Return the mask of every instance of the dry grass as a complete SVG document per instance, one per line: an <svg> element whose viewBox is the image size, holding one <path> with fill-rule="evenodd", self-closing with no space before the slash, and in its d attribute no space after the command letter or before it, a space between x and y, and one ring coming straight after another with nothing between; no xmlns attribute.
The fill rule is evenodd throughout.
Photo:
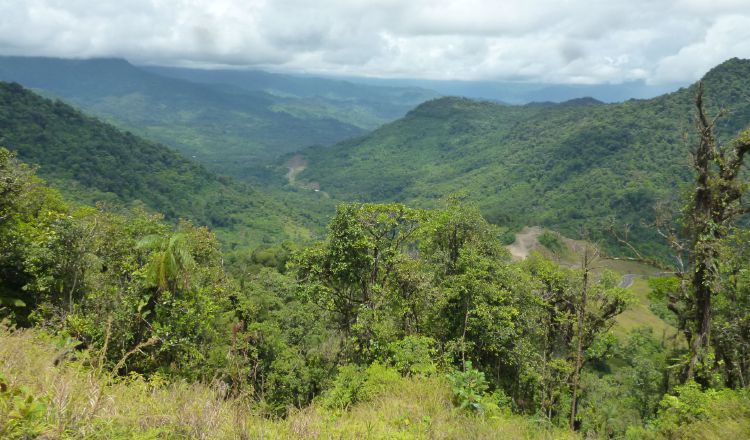
<svg viewBox="0 0 750 440"><path fill-rule="evenodd" d="M223 386L181 383L163 383L138 377L113 379L79 361L68 362L54 367L53 362L59 351L54 341L33 330L13 331L0 327L0 375L11 388L27 387L29 393L44 402L45 410L39 417L39 438L52 439L161 439L168 438L191 439L361 439L548 439L577 438L574 434L537 425L529 418L511 415L494 418L475 417L462 413L451 405L449 387L442 378L400 380L398 385L374 401L357 405L347 412L336 414L315 405L296 412L283 420L271 420L254 415L249 406L239 401L225 398ZM0 433L3 421L9 418L7 407L0 406Z"/></svg>

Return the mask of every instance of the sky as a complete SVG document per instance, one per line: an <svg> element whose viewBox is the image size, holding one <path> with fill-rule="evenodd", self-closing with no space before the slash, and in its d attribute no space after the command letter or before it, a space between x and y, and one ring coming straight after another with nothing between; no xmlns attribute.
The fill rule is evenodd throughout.
<svg viewBox="0 0 750 440"><path fill-rule="evenodd" d="M100 57L123 57L134 63L196 67L244 67L313 74L452 80L519 81L578 84L613 84L642 80L649 84L684 83L694 81L712 67L731 57L750 58L750 0L409 0L0 0L0 54L77 58Z"/></svg>

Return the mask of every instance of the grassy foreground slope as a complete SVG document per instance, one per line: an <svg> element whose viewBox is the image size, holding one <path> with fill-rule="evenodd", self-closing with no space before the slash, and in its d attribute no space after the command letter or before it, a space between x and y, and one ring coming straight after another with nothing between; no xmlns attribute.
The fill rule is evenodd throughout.
<svg viewBox="0 0 750 440"><path fill-rule="evenodd" d="M275 198L255 188L220 177L162 145L147 141L88 116L61 102L43 98L17 84L0 82L0 144L18 153L19 159L40 167L40 174L67 194L87 203L102 201L118 204L128 204L140 201L153 211L163 213L169 219L185 218L216 229L225 242L251 244L277 241L283 238L300 238L308 234L304 225L311 221L297 214Z"/></svg>
<svg viewBox="0 0 750 440"><path fill-rule="evenodd" d="M646 251L658 252L656 235L639 223L653 218L653 206L658 200L674 200L692 175L688 160L688 145L682 135L692 130L691 114L695 91L693 87L648 100L633 100L619 104L605 104L585 99L559 104L533 104L522 106L506 106L457 98L442 98L425 103L403 118L359 139L346 141L329 148L319 147L303 151L309 167L298 176L300 181L316 182L335 198L375 201L395 200L426 205L448 193L462 190L479 203L485 215L492 221L521 225L540 224L574 237L579 236L581 225L597 231L611 217L634 226L630 237L639 242ZM750 123L750 60L732 59L713 69L703 79L712 111L720 105L732 110L717 128L721 138L731 136Z"/></svg>
<svg viewBox="0 0 750 440"><path fill-rule="evenodd" d="M463 439L467 438L550 439L579 438L574 433L537 425L529 418L509 414L491 419L469 415L453 406L448 382L441 378L402 378L383 387L373 401L357 405L344 413L328 410L319 404L294 412L287 419L275 420L256 416L242 399L226 397L226 390L220 386L182 383L165 383L157 378L145 379L137 375L114 379L107 372L84 366L78 362L66 362L56 366L56 357L64 346L64 341L46 336L34 330L16 331L0 328L0 422L0 434L47 438L129 439L184 438L219 439L255 438L276 439L359 438L386 439ZM84 353L94 359L97 353Z"/></svg>
<svg viewBox="0 0 750 440"><path fill-rule="evenodd" d="M57 363L56 359L66 342L33 330L10 330L4 327L0 332L0 432L5 438L168 439L174 438L217 439L257 438L272 439L361 438L382 439L580 439L577 433L544 425L532 418L509 414L488 418L470 415L452 406L448 383L442 378L402 378L382 388L374 400L358 404L343 413L329 410L318 404L291 413L286 419L274 420L255 415L241 399L226 397L226 388L181 382L167 383L157 377L146 379L136 374L126 378L114 378L107 371L85 366L78 361ZM699 408L697 413L664 410L653 428L634 430L628 438L667 439L712 439L745 438L750 434L750 394L746 391L724 391L705 396L697 394L698 402L683 394L671 399ZM82 353L84 357L94 358L97 353Z"/></svg>

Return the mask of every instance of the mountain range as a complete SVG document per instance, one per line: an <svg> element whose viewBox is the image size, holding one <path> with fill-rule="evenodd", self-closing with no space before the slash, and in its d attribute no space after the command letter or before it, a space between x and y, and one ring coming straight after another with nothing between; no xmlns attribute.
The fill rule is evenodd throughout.
<svg viewBox="0 0 750 440"><path fill-rule="evenodd" d="M321 230L337 201L399 201L426 207L434 206L441 197L458 192L479 203L485 216L494 222L516 228L528 225L542 225L572 237L589 236L613 243L606 231L608 224L630 225L630 236L646 253L661 254L666 250L647 224L654 220L656 204L678 205L692 175L689 160L693 105L696 85L650 99L636 99L608 104L592 98L513 105L455 97L440 97L425 89L376 87L326 79L248 71L208 70L133 66L121 59L73 60L0 57L0 78L16 77L42 95L58 97L105 121L91 117L58 101L46 100L17 85L3 84L0 144L16 150L22 160L41 166L41 174L86 201L108 200L126 204L138 200L171 218L185 217L219 229L234 246L307 236ZM716 126L721 139L733 136L750 120L750 60L732 59L714 68L702 78L712 112L723 106L731 110ZM343 110L347 105L368 108L369 122L353 122L353 112L344 111L350 121L299 115L278 105L309 106L314 100ZM394 118L411 105L432 97L403 116L368 133L365 129ZM238 182L217 174L239 177ZM324 144L347 138L333 145Z"/></svg>
<svg viewBox="0 0 750 440"><path fill-rule="evenodd" d="M404 114L412 107L439 94L418 88L394 88L358 85L341 81L295 78L281 75L247 72L215 72L180 69L141 68L121 59L91 59L79 60L31 57L0 57L0 80L17 82L48 96L62 99L121 128L172 147L186 155L193 157L214 171L245 178L262 170L262 164L280 155L314 144L327 145L365 132Z"/></svg>

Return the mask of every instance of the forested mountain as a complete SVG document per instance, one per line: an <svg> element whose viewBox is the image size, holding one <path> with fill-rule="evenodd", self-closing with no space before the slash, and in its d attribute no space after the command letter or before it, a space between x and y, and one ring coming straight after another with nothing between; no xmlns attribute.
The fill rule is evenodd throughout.
<svg viewBox="0 0 750 440"><path fill-rule="evenodd" d="M0 80L13 81L65 100L122 128L130 129L138 134L173 147L224 174L243 176L254 173L260 162L314 144L328 144L361 134L387 120L391 120L405 113L409 107L436 95L414 89L394 92L403 102L391 105L389 99L376 98L368 100L367 96L380 96L390 93L391 89L364 86L340 87L341 93L333 98L309 94L299 97L288 93L275 95L247 85L241 87L231 83L201 84L177 78L163 76L138 68L121 59L69 60L50 58L0 57Z"/></svg>
<svg viewBox="0 0 750 440"><path fill-rule="evenodd" d="M508 106L457 98L441 98L421 105L405 117L363 137L342 142L330 148L316 147L302 152L309 165L297 179L319 183L321 189L340 199L377 201L392 200L427 205L446 194L460 190L479 203L483 211L492 221L519 225L541 224L575 237L584 226L596 234L610 218L633 225L631 237L647 249L656 253L659 240L640 221L654 219L653 206L658 201L675 201L691 175L688 159L689 145L682 135L692 130L693 101L696 89L692 87L648 100L632 100L619 104L603 104L593 100L576 100L558 104L532 104L521 106ZM732 136L750 120L750 60L732 59L711 70L703 79L710 108L714 111L721 105L731 110L717 128L720 138Z"/></svg>
<svg viewBox="0 0 750 440"><path fill-rule="evenodd" d="M40 174L68 194L87 202L103 201L118 204L130 204L139 200L152 211L165 214L168 219L186 218L217 229L222 237L231 242L241 242L244 246L266 242L275 242L286 237L298 237L308 234L302 225L307 220L292 220L293 212L278 199L248 185L236 183L227 178L219 177L195 162L185 158L165 146L148 141L84 114L66 104L41 97L17 84L0 82L0 145L17 152L19 159L39 167Z"/></svg>

